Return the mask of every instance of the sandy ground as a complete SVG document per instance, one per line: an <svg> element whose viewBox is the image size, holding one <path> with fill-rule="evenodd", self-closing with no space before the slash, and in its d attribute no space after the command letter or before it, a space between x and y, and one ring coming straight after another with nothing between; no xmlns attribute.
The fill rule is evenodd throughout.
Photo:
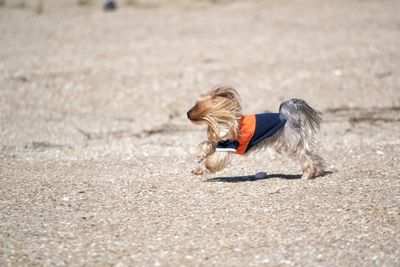
<svg viewBox="0 0 400 267"><path fill-rule="evenodd" d="M400 266L400 261L400 1L244 1L140 2L134 6L121 5L117 12L107 14L101 10L101 2L80 8L73 0L45 3L42 15L29 1L23 9L10 0L0 11L0 266L154 266L276 266ZM301 97L324 113L324 122L319 136L321 153L328 163L328 174L312 181L300 180L299 165L268 150L245 158L236 157L228 168L215 175L196 177L189 172L195 165L195 146L206 137L204 129L190 125L185 114L199 94L219 84L233 85L241 94L246 112L276 111L282 99ZM254 180L253 175L260 170L269 173L265 179Z"/></svg>

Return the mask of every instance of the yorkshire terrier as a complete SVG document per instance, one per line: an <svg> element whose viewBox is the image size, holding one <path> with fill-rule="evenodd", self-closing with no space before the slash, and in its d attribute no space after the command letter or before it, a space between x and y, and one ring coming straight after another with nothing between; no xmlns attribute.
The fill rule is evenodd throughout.
<svg viewBox="0 0 400 267"><path fill-rule="evenodd" d="M308 105L304 100L294 98L280 104L279 113L266 113L251 115L243 115L239 94L232 87L219 87L213 90L201 95L194 105L187 113L187 118L194 123L207 125L207 132L208 140L200 143L197 149L197 155L200 163L204 160L204 166L193 169L192 173L198 175L214 173L226 167L230 161L233 153L243 155L269 147L273 148L279 153L285 152L293 159L299 161L302 171L302 179L311 179L323 174L325 167L324 161L316 152L316 143L313 135L319 130L321 119L321 113Z"/></svg>

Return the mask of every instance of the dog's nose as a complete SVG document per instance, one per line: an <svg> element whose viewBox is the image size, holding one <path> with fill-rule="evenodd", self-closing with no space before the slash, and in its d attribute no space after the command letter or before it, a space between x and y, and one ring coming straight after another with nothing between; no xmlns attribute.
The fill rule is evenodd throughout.
<svg viewBox="0 0 400 267"><path fill-rule="evenodd" d="M190 109L187 113L187 118L190 119L190 115L191 111Z"/></svg>

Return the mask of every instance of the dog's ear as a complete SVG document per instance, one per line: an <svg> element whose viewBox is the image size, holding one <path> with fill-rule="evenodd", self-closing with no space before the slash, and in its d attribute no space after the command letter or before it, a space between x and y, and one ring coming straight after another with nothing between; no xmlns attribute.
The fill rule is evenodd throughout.
<svg viewBox="0 0 400 267"><path fill-rule="evenodd" d="M224 87L219 87L214 90L213 92L215 97L222 97L233 100L234 99L239 99L239 95L235 89L231 87L227 86L222 86Z"/></svg>

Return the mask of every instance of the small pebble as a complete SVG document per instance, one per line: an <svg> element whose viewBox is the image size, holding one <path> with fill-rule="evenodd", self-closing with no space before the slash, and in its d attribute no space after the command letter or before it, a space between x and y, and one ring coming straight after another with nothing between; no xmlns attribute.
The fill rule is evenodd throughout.
<svg viewBox="0 0 400 267"><path fill-rule="evenodd" d="M267 174L264 172L259 172L255 174L255 179L262 179L267 177Z"/></svg>
<svg viewBox="0 0 400 267"><path fill-rule="evenodd" d="M342 70L338 69L337 69L333 71L334 75L339 76L343 75L342 74Z"/></svg>

